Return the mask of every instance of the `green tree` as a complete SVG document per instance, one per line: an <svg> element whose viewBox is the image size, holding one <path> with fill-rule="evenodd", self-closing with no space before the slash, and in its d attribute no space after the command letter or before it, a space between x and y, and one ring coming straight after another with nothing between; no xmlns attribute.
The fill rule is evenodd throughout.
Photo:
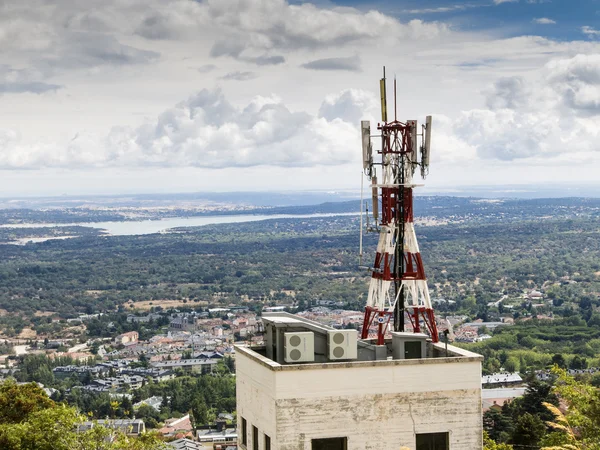
<svg viewBox="0 0 600 450"><path fill-rule="evenodd" d="M567 403L568 408L564 417L571 429L577 430L577 441L581 443L583 448L592 450L596 450L600 449L600 391L598 388L577 380L571 376L563 369L556 367L552 370L557 376L557 382L554 388L554 392ZM556 431L568 434L568 430L555 426ZM555 420L559 417L555 410L549 410L553 415Z"/></svg>
<svg viewBox="0 0 600 450"><path fill-rule="evenodd" d="M0 424L7 424L23 422L28 415L38 411L54 407L54 402L48 398L44 391L37 385L33 383L22 385L17 385L14 381L8 380L0 385Z"/></svg>
<svg viewBox="0 0 600 450"><path fill-rule="evenodd" d="M566 360L562 354L554 354L552 357L552 364L555 365L556 365L561 368L566 368L567 366Z"/></svg>
<svg viewBox="0 0 600 450"><path fill-rule="evenodd" d="M512 419L509 415L503 414L503 412L492 408L485 412L483 418L483 425L484 429L488 434L490 438L497 442L505 442L509 440L514 426Z"/></svg>
<svg viewBox="0 0 600 450"><path fill-rule="evenodd" d="M495 442L489 436L485 430L483 433L483 450L513 450L512 446L508 444L502 443L499 444Z"/></svg>
<svg viewBox="0 0 600 450"><path fill-rule="evenodd" d="M511 438L510 443L518 447L520 446L525 447L537 448L540 441L544 436L546 432L546 427L543 421L537 416L527 413L525 413L516 419L513 434Z"/></svg>
<svg viewBox="0 0 600 450"><path fill-rule="evenodd" d="M77 432L77 427L84 419L75 408L62 404L57 404L50 400L36 384L17 385L11 381L0 384L0 449L5 450L105 450L157 450L166 448L164 444L155 434L146 434L139 437L130 437L119 431L97 426L86 432Z"/></svg>

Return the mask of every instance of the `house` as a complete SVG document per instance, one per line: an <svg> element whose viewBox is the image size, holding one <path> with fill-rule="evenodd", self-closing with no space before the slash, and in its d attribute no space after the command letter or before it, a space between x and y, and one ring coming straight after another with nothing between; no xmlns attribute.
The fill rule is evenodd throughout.
<svg viewBox="0 0 600 450"><path fill-rule="evenodd" d="M495 409L500 410L503 405L510 402L516 398L523 396L526 390L525 386L515 388L504 388L482 389L482 405L484 414L488 409Z"/></svg>
<svg viewBox="0 0 600 450"><path fill-rule="evenodd" d="M520 375L516 373L496 373L489 375L484 375L481 382L483 386L488 387L501 387L512 386L517 385L522 383L523 381Z"/></svg>
<svg viewBox="0 0 600 450"><path fill-rule="evenodd" d="M202 450L200 444L187 438L182 438L168 443L168 447L169 446L176 450Z"/></svg>
<svg viewBox="0 0 600 450"><path fill-rule="evenodd" d="M193 437L193 428L189 414L188 414L180 418L172 418L165 421L165 426L159 429L159 433L166 436L172 437L180 435Z"/></svg>
<svg viewBox="0 0 600 450"><path fill-rule="evenodd" d="M120 335L115 338L115 343L117 344L128 345L137 344L139 336L138 332L136 331L130 331L132 332L127 332Z"/></svg>
<svg viewBox="0 0 600 450"><path fill-rule="evenodd" d="M176 361L164 361L160 362L152 363L152 366L157 368L174 370L179 369L190 372L195 372L208 373L212 372L213 368L218 362L217 360L213 359L184 359Z"/></svg>
<svg viewBox="0 0 600 450"><path fill-rule="evenodd" d="M162 397L157 396L153 396L146 399L136 403L133 405L134 409L135 410L139 409L141 406L146 405L152 408L158 412L160 412L162 404Z"/></svg>
<svg viewBox="0 0 600 450"><path fill-rule="evenodd" d="M233 427L227 427L221 423L217 423L217 428L209 427L202 427L197 432L197 439L202 445L201 449L211 449L220 448L224 449L230 446L236 449L237 441L237 430Z"/></svg>
<svg viewBox="0 0 600 450"><path fill-rule="evenodd" d="M144 421L140 419L104 419L106 420L88 421L84 422L77 426L77 432L84 432L89 430L96 426L101 426L112 429L116 429L128 435L140 435L146 431Z"/></svg>

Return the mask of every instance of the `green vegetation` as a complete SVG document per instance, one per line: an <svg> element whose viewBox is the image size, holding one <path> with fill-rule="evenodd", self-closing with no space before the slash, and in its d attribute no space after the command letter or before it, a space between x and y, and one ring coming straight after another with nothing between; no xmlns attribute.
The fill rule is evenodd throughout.
<svg viewBox="0 0 600 450"><path fill-rule="evenodd" d="M555 377L553 384L543 383L531 378L525 395L503 406L501 411L490 410L484 414L484 450L509 450L521 448L527 448L547 450L600 450L600 389L568 375L566 371L555 366L553 370ZM562 404L559 407L559 398Z"/></svg>
<svg viewBox="0 0 600 450"><path fill-rule="evenodd" d="M179 372L176 379L155 383L150 379L140 388L131 391L132 399L125 397L115 403L115 399L108 393L89 392L78 388L91 379L82 379L75 375L62 379L55 378L51 369L58 366L83 364L66 357L50 359L44 355L27 355L20 358L19 370L15 375L18 382L39 382L58 391L52 395L52 399L74 406L83 414L96 419L113 418L145 418L148 427L153 428L165 420L174 416L179 417L190 412L198 424L212 423L220 413L233 413L235 409L235 380L231 358L222 359L211 374L189 376ZM134 412L132 404L154 396L163 398L160 413L148 407L143 407Z"/></svg>
<svg viewBox="0 0 600 450"><path fill-rule="evenodd" d="M0 385L0 447L4 450L85 450L89 449L108 450L157 450L167 448L155 434L144 434L138 437L127 436L123 432L98 426L84 432L77 432L77 426L87 419L75 409L53 401L35 384L18 385L11 381L6 381Z"/></svg>

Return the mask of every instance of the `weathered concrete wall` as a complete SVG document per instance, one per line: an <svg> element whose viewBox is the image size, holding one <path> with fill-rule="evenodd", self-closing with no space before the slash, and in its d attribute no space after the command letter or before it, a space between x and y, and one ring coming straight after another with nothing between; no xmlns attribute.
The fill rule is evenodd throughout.
<svg viewBox="0 0 600 450"><path fill-rule="evenodd" d="M415 450L415 433L449 432L451 450L470 450L482 448L480 394L479 390L459 390L410 394L384 394L344 397L333 397L277 400L277 450L311 450L311 439L329 437L348 437L348 450L364 450L399 449L403 446Z"/></svg>
<svg viewBox="0 0 600 450"><path fill-rule="evenodd" d="M238 353L236 360L236 385L238 432L238 443L242 442L241 435L242 431L241 418L245 418L247 422L248 448L252 448L252 426L256 426L259 430L259 448L264 450L264 435L266 434L272 438L272 450L278 449L275 441L276 431L276 416L275 393L276 372L272 371L266 367L257 363L251 359L242 356Z"/></svg>
<svg viewBox="0 0 600 450"><path fill-rule="evenodd" d="M248 433L251 437L253 424L260 430L259 449L264 450L264 432L272 437L272 449L285 450L310 450L312 438L337 437L348 437L348 450L415 448L415 433L449 432L451 450L482 450L482 439L480 358L453 358L280 366L259 355L237 352L238 417L244 417L248 422ZM252 448L250 438L248 448Z"/></svg>

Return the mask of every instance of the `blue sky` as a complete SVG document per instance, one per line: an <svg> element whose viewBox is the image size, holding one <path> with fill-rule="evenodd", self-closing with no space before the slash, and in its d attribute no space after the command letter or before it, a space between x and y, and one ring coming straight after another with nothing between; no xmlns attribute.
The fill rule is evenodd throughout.
<svg viewBox="0 0 600 450"><path fill-rule="evenodd" d="M565 41L590 39L580 30L584 26L598 28L600 24L600 0L530 0L508 1L497 3L493 1L477 0L466 2L437 0L377 1L368 2L363 0L333 0L324 2L311 2L317 4L355 7L362 10L375 9L403 20L414 18L429 21L436 20L452 24L456 28L466 31L485 30L493 30L501 36L535 35ZM555 24L536 24L534 19L546 18L555 21Z"/></svg>

